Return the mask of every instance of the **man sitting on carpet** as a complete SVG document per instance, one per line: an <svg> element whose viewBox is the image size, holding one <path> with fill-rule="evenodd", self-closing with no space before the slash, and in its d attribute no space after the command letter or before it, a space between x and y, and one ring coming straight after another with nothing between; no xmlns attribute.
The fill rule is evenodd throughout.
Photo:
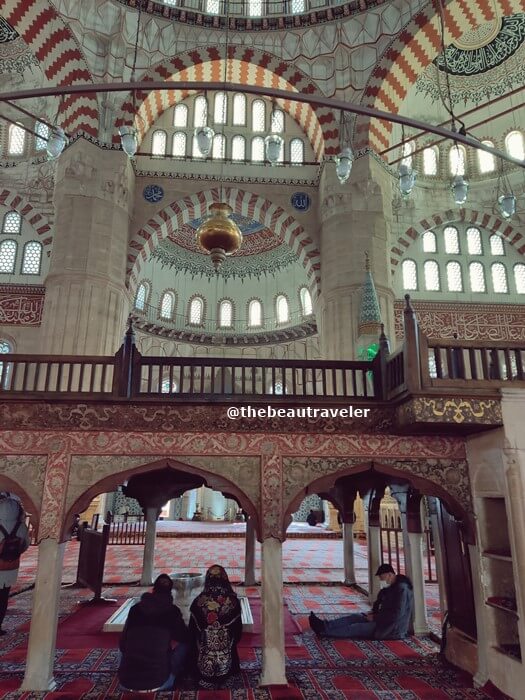
<svg viewBox="0 0 525 700"><path fill-rule="evenodd" d="M397 575L390 564L382 564L378 569L375 575L387 584L386 588L381 589L371 612L350 615L331 620L322 620L310 611L309 621L310 626L318 636L357 639L400 639L407 636L411 627L413 611L413 587L409 578L403 575Z"/></svg>
<svg viewBox="0 0 525 700"><path fill-rule="evenodd" d="M153 591L144 593L140 601L131 608L122 633L119 646L122 655L118 671L119 680L122 686L131 690L167 690L172 688L174 683L182 673L188 649L188 631L179 608L173 604L172 593L173 582L167 574L160 574L154 582ZM172 651L172 640L176 640L179 645Z"/></svg>

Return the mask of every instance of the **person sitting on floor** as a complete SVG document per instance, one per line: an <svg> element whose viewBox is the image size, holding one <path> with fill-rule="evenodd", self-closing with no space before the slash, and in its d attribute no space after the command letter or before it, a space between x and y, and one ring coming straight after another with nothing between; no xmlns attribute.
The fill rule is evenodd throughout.
<svg viewBox="0 0 525 700"><path fill-rule="evenodd" d="M412 583L407 576L396 574L392 566L388 564L381 564L375 575L379 577L381 581L386 583L387 587L380 590L371 612L354 614L331 620L321 620L311 611L309 618L310 625L314 632L319 636L356 639L401 639L407 636L411 628L414 604Z"/></svg>
<svg viewBox="0 0 525 700"><path fill-rule="evenodd" d="M127 689L136 690L171 689L174 683L182 674L188 650L188 631L179 608L173 604L172 593L173 582L167 574L160 574L154 583L152 592L143 593L140 601L131 607L121 637L119 645L121 657L118 673L120 684ZM172 651L172 640L176 640L179 645Z"/></svg>
<svg viewBox="0 0 525 700"><path fill-rule="evenodd" d="M190 610L190 619L189 628L192 645L193 665L199 679L199 686L205 688L218 688L232 675L239 672L240 668L237 644L242 634L241 607L237 596L233 590L225 570L222 566L214 565L207 570L203 591L193 600Z"/></svg>
<svg viewBox="0 0 525 700"><path fill-rule="evenodd" d="M28 549L30 542L29 532L25 522L26 516L18 496L9 492L0 492L0 637L8 633L2 626L7 610L10 591L12 586L16 583L20 561L20 556Z"/></svg>
<svg viewBox="0 0 525 700"><path fill-rule="evenodd" d="M317 517L312 508L310 511L306 519L307 524L311 526L316 526L317 522Z"/></svg>

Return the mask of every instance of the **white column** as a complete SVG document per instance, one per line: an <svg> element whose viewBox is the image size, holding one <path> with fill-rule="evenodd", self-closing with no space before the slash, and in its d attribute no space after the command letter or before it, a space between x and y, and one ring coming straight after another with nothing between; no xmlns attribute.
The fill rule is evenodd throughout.
<svg viewBox="0 0 525 700"><path fill-rule="evenodd" d="M344 585L352 585L356 583L355 574L354 551L353 523L343 522L343 548L344 570Z"/></svg>
<svg viewBox="0 0 525 700"><path fill-rule="evenodd" d="M40 542L38 552L38 565L33 600L33 604L26 665L24 679L21 687L21 691L39 691L54 690L56 686L53 676L53 670L55 650L63 560L65 544L49 538Z"/></svg>
<svg viewBox="0 0 525 700"><path fill-rule="evenodd" d="M369 600L372 604L374 602L380 589L380 580L375 574L381 563L381 535L379 526L368 526L368 536L367 540L368 548L368 586Z"/></svg>
<svg viewBox="0 0 525 700"><path fill-rule="evenodd" d="M146 508L146 526L145 543L143 557L143 569L140 584L144 586L152 585L153 581L156 532L157 508Z"/></svg>
<svg viewBox="0 0 525 700"><path fill-rule="evenodd" d="M417 532L408 532L408 537L410 544L409 551L410 561L411 579L413 584L414 600L414 633L417 635L427 635L429 630L428 626L425 595L424 567L423 558L423 533ZM407 564L405 569L409 570Z"/></svg>
<svg viewBox="0 0 525 700"><path fill-rule="evenodd" d="M282 543L274 538L266 538L262 544L262 629L263 637L261 686L276 685L287 685L285 668L283 601L282 558Z"/></svg>
<svg viewBox="0 0 525 700"><path fill-rule="evenodd" d="M256 584L255 573L255 527L253 518L248 516L246 523L245 544L245 567L244 586L252 586Z"/></svg>
<svg viewBox="0 0 525 700"><path fill-rule="evenodd" d="M194 489L187 491L183 494L182 499L181 517L186 520L190 520L192 518L195 511L195 508L197 496L197 489Z"/></svg>

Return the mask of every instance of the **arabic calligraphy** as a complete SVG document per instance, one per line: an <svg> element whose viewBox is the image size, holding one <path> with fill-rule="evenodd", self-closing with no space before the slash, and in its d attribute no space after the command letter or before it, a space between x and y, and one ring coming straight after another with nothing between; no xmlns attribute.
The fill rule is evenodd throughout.
<svg viewBox="0 0 525 700"><path fill-rule="evenodd" d="M41 324L44 298L44 295L16 295L8 294L6 295L0 295L0 324L9 325L37 326Z"/></svg>

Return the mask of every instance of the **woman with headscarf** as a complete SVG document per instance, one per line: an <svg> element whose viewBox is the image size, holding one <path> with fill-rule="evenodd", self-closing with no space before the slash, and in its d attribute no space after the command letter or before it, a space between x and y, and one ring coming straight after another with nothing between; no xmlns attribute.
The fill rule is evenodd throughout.
<svg viewBox="0 0 525 700"><path fill-rule="evenodd" d="M227 678L240 670L239 659L236 646L242 634L241 608L240 603L230 583L225 569L217 564L208 569L203 590L191 604L189 630L193 649L194 665L202 688L218 688Z"/></svg>

